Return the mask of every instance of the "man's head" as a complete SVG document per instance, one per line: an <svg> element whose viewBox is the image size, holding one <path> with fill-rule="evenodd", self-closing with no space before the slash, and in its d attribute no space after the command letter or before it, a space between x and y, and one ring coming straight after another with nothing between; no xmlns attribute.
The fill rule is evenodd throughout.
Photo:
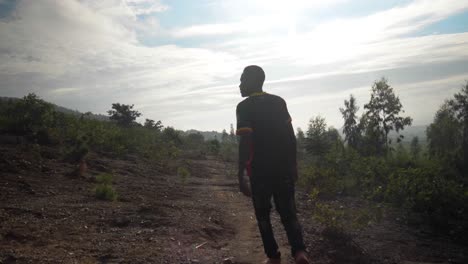
<svg viewBox="0 0 468 264"><path fill-rule="evenodd" d="M262 92L262 89L265 78L265 74L262 68L258 66L254 65L249 65L251 66L248 66L244 69L240 79L240 83L239 87L241 92L242 97L245 97L250 95L253 93L258 92Z"/></svg>

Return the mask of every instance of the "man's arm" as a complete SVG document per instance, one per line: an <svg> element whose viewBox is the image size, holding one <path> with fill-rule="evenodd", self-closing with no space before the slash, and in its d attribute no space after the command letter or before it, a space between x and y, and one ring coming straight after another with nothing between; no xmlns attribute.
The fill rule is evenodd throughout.
<svg viewBox="0 0 468 264"><path fill-rule="evenodd" d="M240 136L239 145L238 173L239 187L241 192L247 196L251 196L249 184L244 179L244 172L246 168L247 163L250 158L250 148L252 139L251 135L253 131L251 122L249 117L249 113L246 108L245 104L240 103L236 108L237 126L236 135Z"/></svg>
<svg viewBox="0 0 468 264"><path fill-rule="evenodd" d="M250 157L250 152L251 136L250 134L240 135L239 148L238 170L238 172L239 188L241 192L247 196L251 196L251 191L249 187L247 182L244 179L244 173L246 169L247 163Z"/></svg>
<svg viewBox="0 0 468 264"><path fill-rule="evenodd" d="M283 99L284 113L287 124L286 123L287 127L288 142L287 146L288 166L290 166L289 170L290 170L291 177L294 183L297 182L298 178L297 161L297 143L296 138L292 124L292 119L288 111L287 106L285 101Z"/></svg>
<svg viewBox="0 0 468 264"><path fill-rule="evenodd" d="M290 147L288 151L288 157L290 157L290 165L292 166L291 171L293 182L297 182L298 178L297 161L297 143L296 138L293 127L291 122L289 122L288 125L288 132L290 139Z"/></svg>

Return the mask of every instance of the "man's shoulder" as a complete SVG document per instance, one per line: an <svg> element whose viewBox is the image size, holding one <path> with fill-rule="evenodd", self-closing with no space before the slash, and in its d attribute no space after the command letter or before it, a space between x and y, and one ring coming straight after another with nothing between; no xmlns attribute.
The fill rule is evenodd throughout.
<svg viewBox="0 0 468 264"><path fill-rule="evenodd" d="M269 104L277 106L282 106L286 104L285 100L281 97L277 95L271 94L266 94L266 97L265 97L269 103Z"/></svg>
<svg viewBox="0 0 468 264"><path fill-rule="evenodd" d="M258 104L258 101L263 101L265 98L268 102L279 103L285 103L285 100L281 97L277 95L266 93L265 93L260 96L251 96L246 98L237 104L237 109L244 109L249 107L250 106L255 107L257 101Z"/></svg>
<svg viewBox="0 0 468 264"><path fill-rule="evenodd" d="M284 102L284 99L281 97L277 95L271 94L267 94L267 96L269 96L272 100L281 101L279 102Z"/></svg>
<svg viewBox="0 0 468 264"><path fill-rule="evenodd" d="M248 97L246 98L237 104L237 109L241 109L247 107L247 106L250 102L250 100L251 102L250 97Z"/></svg>

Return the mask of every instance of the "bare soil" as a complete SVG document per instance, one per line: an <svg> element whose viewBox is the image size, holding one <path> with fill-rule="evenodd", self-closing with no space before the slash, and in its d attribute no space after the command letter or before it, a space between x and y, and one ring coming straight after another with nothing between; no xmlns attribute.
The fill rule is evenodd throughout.
<svg viewBox="0 0 468 264"><path fill-rule="evenodd" d="M59 150L41 146L40 155L28 148L20 145L1 145L0 150L0 263L256 263L260 263L265 259L250 199L239 193L232 165L212 157L174 161L169 167L163 167L135 156L116 158L104 153L92 153L88 159L88 170L83 178L71 174L77 167L61 160ZM297 195L299 218L303 226L305 239L313 263L468 263L468 247L452 243L449 238L436 236L422 226L410 226L398 220L393 212L387 213L382 222L373 225L362 231L347 235L324 232L324 228L312 220L313 213L307 195L299 190ZM96 199L93 189L96 185L95 176L102 173L112 173L119 198L114 202ZM274 229L283 254L283 263L292 263L286 237L277 214L273 213ZM176 175L179 166L187 167L191 175L186 178ZM345 206L354 206L355 201L339 201Z"/></svg>

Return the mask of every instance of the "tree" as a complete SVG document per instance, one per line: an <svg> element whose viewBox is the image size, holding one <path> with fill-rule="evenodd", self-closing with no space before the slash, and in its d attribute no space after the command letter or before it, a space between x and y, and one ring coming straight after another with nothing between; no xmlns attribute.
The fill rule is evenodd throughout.
<svg viewBox="0 0 468 264"><path fill-rule="evenodd" d="M419 143L419 139L416 135L412 140L411 142L410 149L411 155L413 159L414 160L418 160L421 151L421 147Z"/></svg>
<svg viewBox="0 0 468 264"><path fill-rule="evenodd" d="M343 132L345 135L345 140L349 146L355 149L357 148L360 136L360 132L357 120L356 112L360 109L356 104L355 96L351 95L349 101L344 100L345 108L340 108L340 112L342 113L344 119L344 123Z"/></svg>
<svg viewBox="0 0 468 264"><path fill-rule="evenodd" d="M145 119L144 127L146 128L153 129L158 130L156 131L161 131L163 127L162 122L160 121L155 122L154 120L150 119Z"/></svg>
<svg viewBox="0 0 468 264"><path fill-rule="evenodd" d="M328 145L326 125L325 118L318 116L310 120L308 129L306 133L307 137L306 138L306 142L305 146L307 153L314 155L321 156L325 155L328 149Z"/></svg>
<svg viewBox="0 0 468 264"><path fill-rule="evenodd" d="M113 103L112 106L112 110L108 110L107 112L109 115L111 120L115 121L119 125L126 127L129 127L136 124L135 119L141 116L141 113L135 110L133 110L134 105L128 105L117 103Z"/></svg>
<svg viewBox="0 0 468 264"><path fill-rule="evenodd" d="M216 135L215 138L207 142L208 146L208 149L210 153L215 154L219 154L220 148L220 142L218 141Z"/></svg>
<svg viewBox="0 0 468 264"><path fill-rule="evenodd" d="M341 142L341 137L338 131L338 130L333 127L329 127L327 132L326 134L326 138L329 143Z"/></svg>
<svg viewBox="0 0 468 264"><path fill-rule="evenodd" d="M194 149L203 145L204 143L204 138L202 134L198 132L196 133L192 133L188 134L186 138L187 138L187 145Z"/></svg>
<svg viewBox="0 0 468 264"><path fill-rule="evenodd" d="M146 128L153 128L155 124L155 121L151 119L145 119L145 122L143 126Z"/></svg>
<svg viewBox="0 0 468 264"><path fill-rule="evenodd" d="M360 138L360 143L358 146L358 150L361 154L369 156L370 155L374 155L378 153L382 153L383 151L382 149L385 144L384 140L380 132L376 127L378 127L378 123L371 119L364 113L361 117L359 121L358 129L361 133Z"/></svg>
<svg viewBox="0 0 468 264"><path fill-rule="evenodd" d="M462 125L456 117L454 112L451 106L449 101L446 101L436 113L433 123L428 126L426 133L428 141L428 145L429 153L432 157L436 157L440 158L446 156L453 155L462 143Z"/></svg>
<svg viewBox="0 0 468 264"><path fill-rule="evenodd" d="M327 153L332 152L336 154L341 153L344 151L344 145L342 139L338 130L332 127L329 127L327 133L326 131L326 135Z"/></svg>
<svg viewBox="0 0 468 264"><path fill-rule="evenodd" d="M232 143L236 143L237 141L237 139L233 125L234 124L230 124L230 131L229 136L230 140Z"/></svg>
<svg viewBox="0 0 468 264"><path fill-rule="evenodd" d="M163 129L162 135L163 139L167 142L172 142L175 146L179 146L183 143L182 140L180 131L175 130L173 127L167 127Z"/></svg>
<svg viewBox="0 0 468 264"><path fill-rule="evenodd" d="M462 126L462 156L463 164L465 164L465 169L468 169L468 129L468 82L467 80L464 86L463 86L461 91L454 95L454 99L449 101L449 104L452 108L456 117Z"/></svg>
<svg viewBox="0 0 468 264"><path fill-rule="evenodd" d="M297 151L300 157L305 153L306 140L305 135L301 128L299 126L297 129L296 137L297 147Z"/></svg>
<svg viewBox="0 0 468 264"><path fill-rule="evenodd" d="M409 162L410 158L406 149L403 145L401 141L397 145L396 150L393 154L395 155L395 159L399 167L407 167Z"/></svg>
<svg viewBox="0 0 468 264"><path fill-rule="evenodd" d="M413 120L409 117L400 117L400 112L404 112L402 109L402 105L399 98L395 95L392 87L387 83L387 79L383 78L381 80L377 81L373 84L370 102L363 107L366 109L367 127L366 132L370 132L366 136L378 137L371 140L378 144L375 146L378 154L386 154L389 149L389 144L392 144L391 139L388 138L388 134L393 130L397 132L404 129L405 126L410 126ZM402 137L401 135L398 139L398 143Z"/></svg>
<svg viewBox="0 0 468 264"><path fill-rule="evenodd" d="M80 119L81 121L85 119L91 119L93 115L94 114L90 111L88 111L86 112L81 114Z"/></svg>
<svg viewBox="0 0 468 264"><path fill-rule="evenodd" d="M222 134L221 142L226 143L229 139L229 135L225 129L223 129Z"/></svg>
<svg viewBox="0 0 468 264"><path fill-rule="evenodd" d="M35 135L41 131L47 130L54 122L55 110L53 105L41 99L35 93L31 93L10 105L11 109L5 111L9 121L8 126L14 133Z"/></svg>

